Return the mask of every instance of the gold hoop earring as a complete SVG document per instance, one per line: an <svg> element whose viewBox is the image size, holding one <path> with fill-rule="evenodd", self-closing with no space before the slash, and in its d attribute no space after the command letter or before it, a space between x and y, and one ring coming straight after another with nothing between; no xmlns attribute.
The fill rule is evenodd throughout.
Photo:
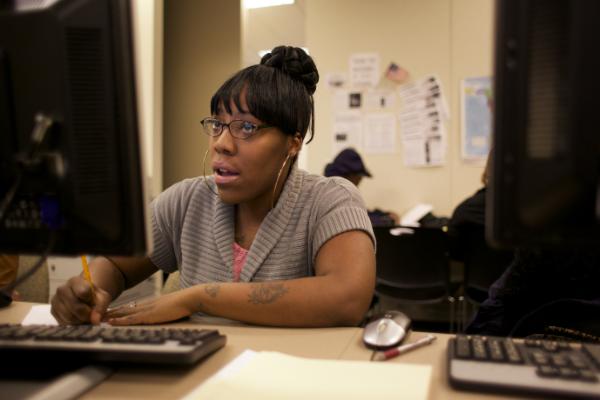
<svg viewBox="0 0 600 400"><path fill-rule="evenodd" d="M290 158L290 154L288 153L281 168L280 169L278 174L277 177L273 191L272 199L271 204L271 210L274 209L275 201L275 196L279 180L282 173L287 163Z"/></svg>
<svg viewBox="0 0 600 400"><path fill-rule="evenodd" d="M205 164L209 151L209 149L207 149L204 156L203 161L203 172L204 182L207 187L211 192L217 196L218 196L218 193L214 191L212 187L208 184L207 178L205 172Z"/></svg>

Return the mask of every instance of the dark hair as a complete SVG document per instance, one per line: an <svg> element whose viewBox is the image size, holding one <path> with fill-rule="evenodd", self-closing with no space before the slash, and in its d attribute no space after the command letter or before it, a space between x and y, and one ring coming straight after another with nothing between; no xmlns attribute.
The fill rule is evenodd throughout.
<svg viewBox="0 0 600 400"><path fill-rule="evenodd" d="M311 133L308 143L314 137L314 106L313 97L319 77L315 62L300 47L278 46L262 58L260 63L243 69L227 80L212 97L210 108L213 115L218 114L221 104L229 114L232 100L240 111L248 112L264 122L277 127L284 133L293 136L298 132L304 138L309 128ZM240 98L244 90L249 110L242 110Z"/></svg>

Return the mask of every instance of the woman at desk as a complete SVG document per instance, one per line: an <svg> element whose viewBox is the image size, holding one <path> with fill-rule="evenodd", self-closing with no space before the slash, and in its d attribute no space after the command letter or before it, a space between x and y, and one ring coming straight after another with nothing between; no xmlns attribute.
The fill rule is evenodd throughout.
<svg viewBox="0 0 600 400"><path fill-rule="evenodd" d="M90 266L94 288L81 276L74 277L58 290L52 301L52 313L61 324L99 323L103 320L115 325L150 324L176 320L197 312L251 323L278 326L315 326L354 325L361 320L371 301L375 276L374 237L365 206L356 188L346 179L320 177L297 169L296 160L309 128L314 135L314 114L313 95L318 79L318 72L312 58L299 48L281 46L264 56L259 64L241 70L222 85L210 100L211 116L202 120L202 130L210 137L205 162L209 153L213 175L188 179L171 186L152 203L152 223L154 251L146 258L97 257ZM108 305L125 289L145 279L159 269L170 272L179 269L182 289L156 299L107 311Z"/></svg>

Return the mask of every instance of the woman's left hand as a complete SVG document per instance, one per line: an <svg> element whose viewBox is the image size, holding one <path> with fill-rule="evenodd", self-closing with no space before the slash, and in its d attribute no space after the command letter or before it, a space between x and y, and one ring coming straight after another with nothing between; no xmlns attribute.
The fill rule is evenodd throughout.
<svg viewBox="0 0 600 400"><path fill-rule="evenodd" d="M175 292L156 298L138 303L134 302L111 309L107 310L104 321L112 325L137 325L162 323L177 320L188 316L195 312L187 305L186 298L186 289Z"/></svg>

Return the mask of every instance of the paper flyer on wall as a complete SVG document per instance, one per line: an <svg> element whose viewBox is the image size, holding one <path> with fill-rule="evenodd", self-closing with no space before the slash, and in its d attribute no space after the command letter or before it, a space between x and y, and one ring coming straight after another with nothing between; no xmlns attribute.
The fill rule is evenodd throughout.
<svg viewBox="0 0 600 400"><path fill-rule="evenodd" d="M365 108L370 109L388 110L394 107L396 103L396 95L395 91L391 90L367 90L364 94L364 104Z"/></svg>
<svg viewBox="0 0 600 400"><path fill-rule="evenodd" d="M332 147L333 155L337 155L342 150L349 147L357 148L361 148L362 144L362 135L363 123L361 114L358 112L349 111L347 112L339 112L334 114L333 131L333 143Z"/></svg>
<svg viewBox="0 0 600 400"><path fill-rule="evenodd" d="M341 88L345 86L348 79L347 77L347 73L343 72L330 72L326 74L325 81L327 83L328 87L332 89Z"/></svg>
<svg viewBox="0 0 600 400"><path fill-rule="evenodd" d="M471 77L463 80L461 87L461 154L463 159L470 161L474 161L485 160L489 152L489 147L491 138L492 124L492 86L490 77Z"/></svg>
<svg viewBox="0 0 600 400"><path fill-rule="evenodd" d="M398 90L398 94L403 101L404 110L419 109L425 106L437 108L444 120L449 119L449 112L446 100L442 88L441 84L436 76L432 75L415 81L401 85Z"/></svg>
<svg viewBox="0 0 600 400"><path fill-rule="evenodd" d="M378 84L380 77L380 71L379 67L380 59L379 54L375 53L357 53L351 55L349 60L350 82L351 85L356 88L362 88L373 87Z"/></svg>
<svg viewBox="0 0 600 400"><path fill-rule="evenodd" d="M406 166L416 167L433 166L442 166L445 162L447 135L445 123L449 115L447 104L443 93L441 85L435 76L428 76L419 80L400 86L398 92L403 104L399 118L403 149L404 162Z"/></svg>
<svg viewBox="0 0 600 400"><path fill-rule="evenodd" d="M364 117L363 142L363 149L366 154L388 154L396 152L396 120L394 115L390 113L386 113L384 114L369 114Z"/></svg>
<svg viewBox="0 0 600 400"><path fill-rule="evenodd" d="M357 90L346 90L340 89L334 91L332 99L333 101L333 108L334 112L342 112L350 110L361 110L363 103L363 96L361 92Z"/></svg>
<svg viewBox="0 0 600 400"><path fill-rule="evenodd" d="M439 166L444 164L444 155L446 151L446 145L438 138L430 138L428 139L418 138L403 139L404 159L405 166Z"/></svg>

